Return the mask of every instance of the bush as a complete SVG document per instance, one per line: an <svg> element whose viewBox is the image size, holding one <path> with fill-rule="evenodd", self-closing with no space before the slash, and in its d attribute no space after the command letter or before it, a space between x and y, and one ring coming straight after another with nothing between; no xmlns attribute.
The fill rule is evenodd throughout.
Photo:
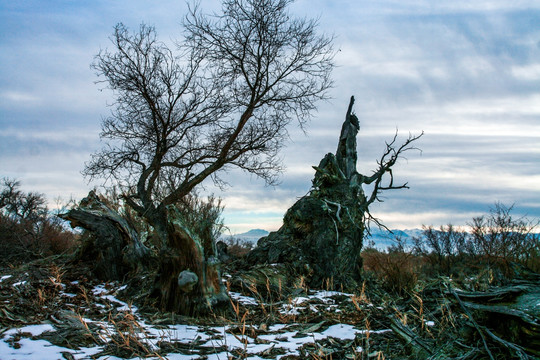
<svg viewBox="0 0 540 360"><path fill-rule="evenodd" d="M488 265L501 265L508 269L508 265L512 262L518 263L530 267L534 267L539 270L538 266L540 255L540 241L539 234L533 232L538 225L538 222L533 222L525 217L515 218L510 214L514 206L507 207L497 202L488 215L473 218L471 225L471 238L472 248L475 253L486 261Z"/></svg>
<svg viewBox="0 0 540 360"><path fill-rule="evenodd" d="M417 257L410 253L406 252L398 247L391 248L386 252L371 248L363 251L362 256L365 271L369 271L382 281L383 285L386 289L399 295L403 295L413 290L418 280L418 270L420 266Z"/></svg>
<svg viewBox="0 0 540 360"><path fill-rule="evenodd" d="M4 266L17 264L48 256L65 252L73 247L76 242L76 235L64 228L61 220L49 213L44 195L32 192L24 193L20 189L20 181L3 178L0 194L0 251L3 255L0 259L0 265Z"/></svg>
<svg viewBox="0 0 540 360"><path fill-rule="evenodd" d="M415 254L424 257L427 261L428 271L449 276L460 271L459 267L464 261L470 247L468 243L470 240L467 233L460 228L456 228L451 223L446 226L441 226L439 230L434 229L433 226L423 226L423 232L422 236L413 238L413 250Z"/></svg>
<svg viewBox="0 0 540 360"><path fill-rule="evenodd" d="M225 242L227 245L227 254L234 258L239 258L243 257L253 249L254 245L253 243L246 240L243 240L232 236L225 240Z"/></svg>
<svg viewBox="0 0 540 360"><path fill-rule="evenodd" d="M422 235L413 239L412 253L407 251L404 241L399 237L395 239L395 245L390 246L387 251L380 251L374 248L374 243L368 243L362 254L365 270L372 272L381 280L387 289L401 295L414 287L419 276L445 275L464 279L472 277L479 281L487 275L490 284L506 282L527 269L540 272L540 235L534 232L539 223L523 217L516 218L512 216L513 206L508 207L497 202L487 215L473 218L469 232L450 224L436 229L432 226L424 226Z"/></svg>
<svg viewBox="0 0 540 360"><path fill-rule="evenodd" d="M540 271L540 235L534 232L539 223L530 220L525 217L514 218L511 213L513 206L508 207L497 202L487 215L475 217L469 225L471 230L467 232L450 224L437 230L433 226L425 227L422 236L413 239L414 243L414 254L424 257L427 261L425 272L443 274L448 276L473 272L479 272L484 269L493 269L510 277L514 275L511 264L516 263L527 267L535 271Z"/></svg>

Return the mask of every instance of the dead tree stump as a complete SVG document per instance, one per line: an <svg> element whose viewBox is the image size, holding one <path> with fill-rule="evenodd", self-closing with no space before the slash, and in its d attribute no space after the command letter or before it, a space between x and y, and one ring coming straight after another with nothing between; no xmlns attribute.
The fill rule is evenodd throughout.
<svg viewBox="0 0 540 360"><path fill-rule="evenodd" d="M352 98L343 124L336 154L328 153L321 161L319 165L313 167L316 171L310 192L295 203L285 214L283 226L278 230L259 240L258 246L248 254L247 261L251 264L265 264L284 263L291 267L292 275L303 276L310 287L351 288L356 286L361 277L362 260L360 256L364 230L364 215L368 203L361 186L363 177L356 170L357 153L356 148L356 136L360 128L358 119L352 112L353 98Z"/></svg>
<svg viewBox="0 0 540 360"><path fill-rule="evenodd" d="M78 207L59 215L62 219L69 221L73 228L78 227L85 229L82 238L82 243L76 255L76 259L89 263L95 275L99 278L105 280L121 280L129 272L147 264L150 258L150 250L141 242L137 233L124 217L101 201L94 191L90 191L87 197L81 201Z"/></svg>

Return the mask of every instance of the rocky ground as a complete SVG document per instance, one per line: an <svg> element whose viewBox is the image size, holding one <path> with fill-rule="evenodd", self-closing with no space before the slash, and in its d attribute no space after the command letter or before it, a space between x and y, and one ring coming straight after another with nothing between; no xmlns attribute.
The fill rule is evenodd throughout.
<svg viewBox="0 0 540 360"><path fill-rule="evenodd" d="M534 358L534 340L527 341L532 349L525 349L516 339L504 340L482 323L483 317L463 306L457 295L461 290L448 279L440 279L424 284L415 291L399 297L381 291L376 281L368 279L356 293L307 289L303 287L264 292L254 286L239 286L232 275L227 275L231 305L227 313L199 319L158 312L146 303L130 303L129 295L134 283L100 283L93 280L85 268L63 263L57 258L36 262L19 267L2 269L0 273L0 359L221 359L377 359L442 358L481 359ZM540 301L536 297L531 306L540 308ZM538 317L531 316L531 323L538 325Z"/></svg>

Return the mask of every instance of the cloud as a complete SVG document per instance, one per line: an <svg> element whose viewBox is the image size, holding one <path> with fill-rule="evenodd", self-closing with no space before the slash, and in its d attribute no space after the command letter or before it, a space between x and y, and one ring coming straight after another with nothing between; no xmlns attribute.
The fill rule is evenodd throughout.
<svg viewBox="0 0 540 360"><path fill-rule="evenodd" d="M471 221L473 217L479 216L479 212L474 212L456 213L455 211L440 209L442 210L418 211L412 213L409 211L403 211L388 209L383 210L385 211L373 211L373 216L382 221L384 225L391 229L407 229L420 228L419 224L428 226L431 225L437 226L450 223L455 225L464 226ZM376 227L373 223L369 226Z"/></svg>
<svg viewBox="0 0 540 360"><path fill-rule="evenodd" d="M16 91L12 91L6 90L0 94L0 102L10 103L13 102L17 103L21 103L25 105L31 105L40 101L40 98L35 95L35 94Z"/></svg>
<svg viewBox="0 0 540 360"><path fill-rule="evenodd" d="M36 191L45 194L50 208L55 206L55 199L59 197L67 201L72 196L79 200L87 194L92 185L86 183L80 173L82 165L87 158L79 153L65 153L60 151L52 153L48 149L46 152L40 151L33 151L29 154L5 157L1 157L2 169L1 177L16 179L21 180L21 188L25 191Z"/></svg>
<svg viewBox="0 0 540 360"><path fill-rule="evenodd" d="M88 132L88 129L81 129L80 127L64 128L56 130L40 130L38 131L30 129L22 129L14 127L7 127L9 128L0 129L0 137L2 137L6 140L11 139L15 141L26 141L32 143L41 141L53 143L60 143L64 150L70 150L68 146L78 146L82 143L92 143L92 145L96 145L96 133Z"/></svg>
<svg viewBox="0 0 540 360"><path fill-rule="evenodd" d="M529 82L536 81L540 81L540 63L536 63L534 64L530 64L522 66L518 65L512 66L510 71L515 78L519 80Z"/></svg>
<svg viewBox="0 0 540 360"><path fill-rule="evenodd" d="M327 152L334 152L350 96L356 96L355 110L362 128L358 138L359 171L368 174L374 169L385 145L399 127L400 139L423 130L427 134L417 143L424 153L411 153L396 168L395 175L401 181L408 182L412 189L387 194L386 201L373 207L373 212L393 227L416 227L422 224L465 223L472 215L485 213L496 200L516 204L516 211L540 218L540 122L540 30L540 5L530 1L445 1L413 0L354 1L300 0L294 3L291 11L302 16L319 16L320 30L336 34L336 60L334 100L320 104L306 135L294 126L289 129L291 140L281 153L287 169L278 188L271 188L241 172L230 172L229 177L232 186L222 193L207 183L207 190L223 197L227 207L225 215L232 227L244 230L257 227L277 229L285 210L310 189L313 168ZM180 22L187 9L184 2L165 1L149 5L147 1L42 2L31 0L22 2L3 2L0 6L0 157L1 176L20 178L27 189L44 192L51 199L60 194L84 196L89 188L79 173L91 153L99 148L99 121L110 112L106 105L114 100L111 93L94 84L97 78L89 66L99 49L108 47L112 26L121 21L134 30L142 22L156 26L160 38L169 43L180 35ZM204 1L203 9L208 12L219 9L220 1Z"/></svg>

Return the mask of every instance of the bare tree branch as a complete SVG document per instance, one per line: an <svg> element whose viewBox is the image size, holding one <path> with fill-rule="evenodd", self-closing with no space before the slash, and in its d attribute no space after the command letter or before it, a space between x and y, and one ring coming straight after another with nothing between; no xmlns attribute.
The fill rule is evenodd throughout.
<svg viewBox="0 0 540 360"><path fill-rule="evenodd" d="M379 196L383 191L408 188L408 183L397 185L394 184L394 178L392 168L400 157L407 151L415 150L422 151L411 144L425 134L423 133L414 136L410 134L406 141L398 147L396 143L398 132L396 131L395 135L390 143L386 143L386 148L381 158L377 161L378 169L369 177L363 177L363 183L367 185L374 183L373 190L367 200L367 205L371 204L376 201L382 201ZM386 174L389 174L388 184L383 186L383 179Z"/></svg>
<svg viewBox="0 0 540 360"><path fill-rule="evenodd" d="M101 50L92 65L103 83L114 92L115 99L111 115L103 120L101 136L106 146L92 156L82 173L90 179L101 177L120 184L126 189L124 197L129 205L142 214L155 214L168 205L177 203L209 177L220 184L219 172L233 166L262 177L269 184L275 183L282 168L278 152L287 136L286 127L294 120L304 127L317 101L328 97L327 91L331 86L330 74L333 67L332 37L318 35L316 21L293 18L286 9L292 0L224 0L221 14L206 15L195 5L184 19L185 38L178 42L178 51L174 53L158 39L154 28L143 24L137 32L132 33L122 24L117 25L111 38L113 50Z"/></svg>

